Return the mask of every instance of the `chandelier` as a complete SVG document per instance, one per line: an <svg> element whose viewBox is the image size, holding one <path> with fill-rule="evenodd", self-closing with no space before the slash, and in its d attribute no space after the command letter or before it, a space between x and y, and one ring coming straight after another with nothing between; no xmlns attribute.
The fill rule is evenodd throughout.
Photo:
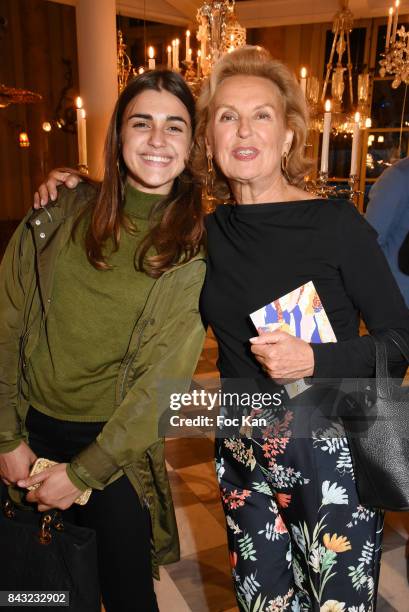
<svg viewBox="0 0 409 612"><path fill-rule="evenodd" d="M403 81L407 86L409 82L409 32L407 32L403 26L397 31L399 11L399 0L395 0L395 8L391 7L389 11L385 49L383 56L379 63L381 67L379 71L380 76L393 75L394 79L391 84L392 88L397 89Z"/></svg>
<svg viewBox="0 0 409 612"><path fill-rule="evenodd" d="M186 47L185 59L180 62L179 57L181 42L178 38L174 40L167 47L167 67L178 72L182 72L194 95L198 95L203 79L209 75L215 63L222 55L246 44L246 30L238 21L235 11L235 0L206 0L197 12L196 19L198 25L196 35L199 45L195 62L192 56L192 50L190 46L191 31L186 30ZM144 71L143 66L136 70L126 50L127 46L124 42L122 32L118 29L117 52L117 71L119 94L123 90L130 78ZM155 69L154 48L149 46L149 69Z"/></svg>
<svg viewBox="0 0 409 612"><path fill-rule="evenodd" d="M209 75L215 62L225 53L233 51L236 48L245 45L246 41L246 29L239 24L235 12L235 0L208 0L198 9L197 16L198 29L197 34L197 39L200 43L200 68L201 76L205 77Z"/></svg>
<svg viewBox="0 0 409 612"><path fill-rule="evenodd" d="M308 79L306 87L306 96L311 118L310 128L319 131L323 130L323 114L322 110L330 82L331 84L332 108L332 130L336 133L352 133L354 128L356 111L360 112L360 127L364 129L369 113L369 73L358 74L357 96L354 95L353 80L353 67L351 59L350 34L353 28L353 16L348 6L348 0L341 0L340 9L334 17L332 28L333 37L329 60L327 64L324 83L320 94L319 80L314 75ZM347 89L347 101L344 103L344 94ZM345 110L346 103L349 107L350 111ZM346 65L343 60L346 54Z"/></svg>
<svg viewBox="0 0 409 612"><path fill-rule="evenodd" d="M136 76L137 72L133 66L130 58L126 52L126 44L124 43L122 31L118 29L117 36L118 37L117 44L117 67L118 89L120 94L127 84L127 83L130 76Z"/></svg>
<svg viewBox="0 0 409 612"><path fill-rule="evenodd" d="M242 46L246 45L246 30L238 21L235 13L234 6L234 2L231 2L229 6L229 10L227 14L227 19L224 32L225 32L224 38L223 49L223 53L230 52L236 48Z"/></svg>

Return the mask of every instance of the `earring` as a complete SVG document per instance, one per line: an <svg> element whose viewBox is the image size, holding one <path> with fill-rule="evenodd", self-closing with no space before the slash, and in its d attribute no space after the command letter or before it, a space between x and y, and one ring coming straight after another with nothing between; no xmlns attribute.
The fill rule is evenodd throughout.
<svg viewBox="0 0 409 612"><path fill-rule="evenodd" d="M216 199L213 193L214 187L214 182L215 174L213 162L213 157L211 153L207 153L207 173L205 179L205 192L204 196L206 200L210 201L214 201Z"/></svg>
<svg viewBox="0 0 409 612"><path fill-rule="evenodd" d="M292 183L287 169L288 163L288 152L285 151L282 155L281 158L281 171L288 183Z"/></svg>

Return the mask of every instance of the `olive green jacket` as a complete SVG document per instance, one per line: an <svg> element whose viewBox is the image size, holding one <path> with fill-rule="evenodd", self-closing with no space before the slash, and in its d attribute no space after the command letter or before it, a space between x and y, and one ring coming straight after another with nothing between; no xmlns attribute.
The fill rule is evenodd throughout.
<svg viewBox="0 0 409 612"><path fill-rule="evenodd" d="M100 489L123 473L127 475L143 503L149 507L153 529L152 564L156 576L159 564L176 561L179 557L179 546L173 505L164 462L164 444L158 433L158 422L169 406L169 393L182 393L187 391L200 354L205 334L198 308L199 297L205 274L205 257L201 254L170 270L157 279L147 298L142 314L135 323L128 349L120 368L116 386L116 405L114 413L94 442L75 457L70 466L78 477L93 488ZM74 189L61 188L57 201L46 208L27 214L11 240L0 268L0 452L12 451L27 435L24 424L28 408L29 386L26 379L27 363L36 346L42 326L52 305L53 277L57 255L70 236L76 214L95 194L93 186L83 183Z"/></svg>

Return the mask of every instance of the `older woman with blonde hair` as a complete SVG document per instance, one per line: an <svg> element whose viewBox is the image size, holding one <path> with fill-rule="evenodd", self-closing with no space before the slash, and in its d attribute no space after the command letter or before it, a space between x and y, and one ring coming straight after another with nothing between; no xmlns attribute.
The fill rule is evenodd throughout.
<svg viewBox="0 0 409 612"><path fill-rule="evenodd" d="M201 298L201 312L218 339L219 367L225 391L282 391L282 405L263 411L268 426L245 431L248 437L219 432L216 463L226 520L234 584L240 611L308 610L362 612L375 610L382 527L381 512L360 506L347 439L339 421L320 415L319 404L328 405L328 393L316 386L291 400L278 381L311 377L312 382L327 378L373 376L376 351L370 336L359 337L359 322L361 313L371 334L393 327L408 339L409 322L408 311L376 241L376 236L350 202L318 199L304 190L304 177L310 165L305 156L307 113L303 93L288 68L259 47L245 47L224 56L215 67L198 100L198 126L192 163L217 198L229 203L219 206L207 220L208 248L207 275ZM312 280L338 341L324 344L305 341L280 330L256 336L250 314L305 284ZM397 349L389 351L391 360L399 364L403 357Z"/></svg>
<svg viewBox="0 0 409 612"><path fill-rule="evenodd" d="M359 322L361 313L371 334L391 327L409 339L409 314L372 231L349 202L318 199L304 190L304 176L311 166L305 155L307 112L303 94L290 70L259 47L245 47L224 56L215 67L198 101L196 139L191 162L192 168L202 179L207 191L223 202L207 219L208 258L206 279L201 299L201 312L218 338L219 366L225 390L259 392L282 391L283 402L267 411L268 428L245 430L249 437L231 436L222 429L216 445L216 463L225 514L234 584L240 610L248 612L319 610L326 612L369 612L375 609L383 519L379 511L361 506L357 495L350 452L341 424L316 415L318 402L326 393L315 387L290 401L285 390L276 381L309 377L313 383L326 378L373 376L376 352L370 336L359 337ZM338 341L325 344L304 341L281 330L257 336L248 315L309 282L313 281ZM45 201L58 180L74 179L54 172L39 193ZM399 351L390 347L390 362L399 365L403 359Z"/></svg>

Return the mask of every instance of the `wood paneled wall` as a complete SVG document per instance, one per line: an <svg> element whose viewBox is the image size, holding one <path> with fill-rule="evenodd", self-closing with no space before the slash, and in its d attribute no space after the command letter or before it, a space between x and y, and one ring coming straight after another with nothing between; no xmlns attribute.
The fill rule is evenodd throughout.
<svg viewBox="0 0 409 612"><path fill-rule="evenodd" d="M76 41L75 8L43 0L0 0L0 19L5 25L0 31L0 82L10 86L28 89L39 93L44 97L40 103L32 105L11 105L0 110L0 222L21 219L32 202L33 192L50 168L65 165L75 166L77 162L77 141L75 133L69 133L55 127L48 134L42 130L42 123L53 118L62 90L66 83L65 75L66 69L63 59L70 60L72 68L73 87L66 93L71 100L67 104L72 105L78 93L78 75ZM31 146L25 149L19 147L18 136L20 129L25 129L29 135Z"/></svg>
<svg viewBox="0 0 409 612"><path fill-rule="evenodd" d="M301 66L307 67L309 73L319 75L322 70L322 62L323 52L325 48L325 38L327 28L331 28L331 24L317 23L319 24L310 24L286 26L262 28L256 28L249 31L249 43L266 47L274 57L283 61L291 67L298 76Z"/></svg>
<svg viewBox="0 0 409 612"><path fill-rule="evenodd" d="M78 76L76 42L75 11L73 7L44 0L0 0L0 18L6 22L6 27L0 30L0 82L12 86L31 89L43 94L43 101L36 105L13 105L0 110L0 221L20 219L31 204L33 192L50 168L67 165L75 166L77 162L77 142L75 133L70 134L54 128L50 134L42 131L42 123L53 116L61 91L65 84L63 58L71 62L73 77L73 88L67 93L73 102L78 92ZM286 62L298 76L301 66L306 66L309 74L322 75L326 33L332 23L321 23L248 29L248 43L262 45L269 49L273 56ZM157 24L151 42L158 47L161 40L168 42L178 28ZM142 36L142 29L126 26L126 20L120 21L130 51L135 37ZM22 150L18 145L19 126L27 129L32 147ZM355 27L365 26L371 29L370 20L356 20ZM310 152L314 157L317 153L317 137ZM367 62L369 58L369 35L365 54Z"/></svg>

